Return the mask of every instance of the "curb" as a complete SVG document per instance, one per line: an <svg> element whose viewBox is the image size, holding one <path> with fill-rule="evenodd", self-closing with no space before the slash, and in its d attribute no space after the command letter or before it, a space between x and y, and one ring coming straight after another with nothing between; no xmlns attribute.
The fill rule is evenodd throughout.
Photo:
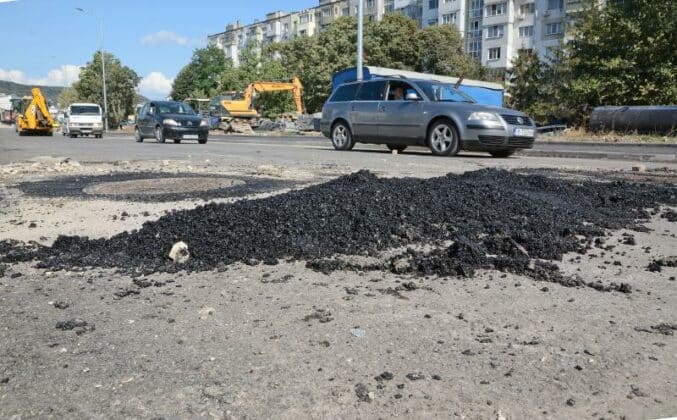
<svg viewBox="0 0 677 420"><path fill-rule="evenodd" d="M672 144L658 143L640 143L622 142L618 143L596 142L592 142L584 141L580 142L568 141L544 141L537 138L536 140L536 144L551 145L591 147L646 147L669 148L674 148L677 152L677 143Z"/></svg>
<svg viewBox="0 0 677 420"><path fill-rule="evenodd" d="M664 163L677 163L677 154L631 154L607 152L564 151L551 151L527 149L518 151L518 155L534 157L565 158L580 159L603 160L619 160Z"/></svg>

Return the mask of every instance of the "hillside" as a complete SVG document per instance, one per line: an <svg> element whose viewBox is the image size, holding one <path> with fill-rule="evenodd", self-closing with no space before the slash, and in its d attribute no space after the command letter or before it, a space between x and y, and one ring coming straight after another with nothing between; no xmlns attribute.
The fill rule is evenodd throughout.
<svg viewBox="0 0 677 420"><path fill-rule="evenodd" d="M4 81L0 80L0 93L7 94L12 94L20 96L31 96L31 88L36 86L27 85L20 84L8 81ZM40 88L44 96L46 96L49 100L56 101L59 95L64 89L63 87L47 86L37 86Z"/></svg>

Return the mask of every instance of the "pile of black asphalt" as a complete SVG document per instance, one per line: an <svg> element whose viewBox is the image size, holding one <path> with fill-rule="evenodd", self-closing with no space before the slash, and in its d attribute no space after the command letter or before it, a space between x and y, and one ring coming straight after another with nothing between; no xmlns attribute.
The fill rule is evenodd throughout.
<svg viewBox="0 0 677 420"><path fill-rule="evenodd" d="M581 278L563 276L554 263L570 252L585 253L597 247L611 252L617 245L607 241L611 231L621 229L647 230L642 224L664 205L677 205L677 188L672 184L643 183L597 179L571 180L551 174L521 174L503 170L487 169L458 175L451 174L435 178L380 178L367 171L361 171L317 185L271 197L225 204L210 203L189 210L175 211L155 221L147 222L138 230L119 234L108 239L60 236L51 247L7 241L0 244L0 262L37 261L38 267L53 270L93 267L115 268L132 276L161 272L224 270L232 263L275 265L282 261L305 261L309 268L324 272L336 270L385 270L405 275L472 277L478 269L495 269L569 286L583 286L606 291L631 292L628 284L594 283ZM191 259L182 265L175 264L167 257L170 250L178 240L188 244ZM371 256L377 263L365 264L353 263L346 256Z"/></svg>

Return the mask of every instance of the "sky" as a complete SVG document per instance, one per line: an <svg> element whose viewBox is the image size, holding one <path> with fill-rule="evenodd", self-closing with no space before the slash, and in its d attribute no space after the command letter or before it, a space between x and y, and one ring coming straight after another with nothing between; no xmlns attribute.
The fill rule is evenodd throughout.
<svg viewBox="0 0 677 420"><path fill-rule="evenodd" d="M61 86L68 86L78 79L79 67L88 63L101 44L101 22L103 22L103 43L106 51L112 53L141 77L139 88L141 94L150 98L163 98L169 93L173 79L183 66L188 63L194 49L205 46L207 35L224 31L227 23L239 20L244 24L263 19L265 14L277 10L292 11L317 6L319 0L284 0L280 1L248 0L199 0L195 1L157 0L0 0L0 79L19 83Z"/></svg>

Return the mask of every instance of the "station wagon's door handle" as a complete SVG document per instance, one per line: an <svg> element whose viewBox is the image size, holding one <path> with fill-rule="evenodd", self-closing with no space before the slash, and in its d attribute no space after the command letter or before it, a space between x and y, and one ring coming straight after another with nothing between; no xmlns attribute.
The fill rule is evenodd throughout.
<svg viewBox="0 0 677 420"><path fill-rule="evenodd" d="M355 111L355 105L353 105L355 104L351 105L351 111Z"/></svg>
<svg viewBox="0 0 677 420"><path fill-rule="evenodd" d="M386 111L386 107L384 106L379 106L379 112L384 112Z"/></svg>

